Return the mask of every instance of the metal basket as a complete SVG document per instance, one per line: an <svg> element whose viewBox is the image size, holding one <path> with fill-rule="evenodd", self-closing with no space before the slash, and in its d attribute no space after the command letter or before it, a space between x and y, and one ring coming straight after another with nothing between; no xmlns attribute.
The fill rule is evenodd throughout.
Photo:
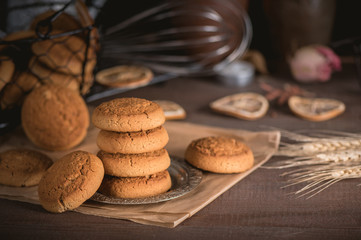
<svg viewBox="0 0 361 240"><path fill-rule="evenodd" d="M47 11L33 18L27 29L16 31L8 35L0 41L0 70L7 74L0 74L0 121L1 129L9 125L16 125L19 121L19 113L24 97L35 88L44 84L57 84L79 92L80 94L85 95L89 90L93 83L93 73L97 60L96 54L99 47L97 29L91 19L85 20L79 15L80 21L76 21L76 17L67 12L70 5L75 5L84 12L86 8L82 1L76 1L72 0L63 5L60 9L54 10L52 5L48 5ZM37 4L30 7L34 8L38 7L44 10L44 5ZM63 21L68 20L66 27ZM36 14L39 11L30 11Z"/></svg>

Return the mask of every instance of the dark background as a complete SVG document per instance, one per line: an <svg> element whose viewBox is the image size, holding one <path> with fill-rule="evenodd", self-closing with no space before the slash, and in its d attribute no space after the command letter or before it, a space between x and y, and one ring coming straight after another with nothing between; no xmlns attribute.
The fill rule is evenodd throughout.
<svg viewBox="0 0 361 240"><path fill-rule="evenodd" d="M353 0L343 1L345 0L336 0L336 8L334 22L331 38L331 42L354 37L361 36L361 1ZM263 8L263 0L238 0L247 6L249 15L253 26L253 37L251 45L251 48L260 50L267 58L271 58L276 57L274 52L272 50L270 42L270 34L267 22ZM138 8L146 8L152 4L155 4L162 0L137 0L127 1L109 0L105 6L106 10L103 14L103 18L98 19L98 24L107 24L110 22L124 19L128 16L137 11ZM0 30L6 33L6 27L7 1L0 1ZM343 49L336 49L340 55L345 55L352 54L352 49L347 47ZM86 0L89 5L93 4L93 0ZM307 0L298 0L301 1L309 1Z"/></svg>

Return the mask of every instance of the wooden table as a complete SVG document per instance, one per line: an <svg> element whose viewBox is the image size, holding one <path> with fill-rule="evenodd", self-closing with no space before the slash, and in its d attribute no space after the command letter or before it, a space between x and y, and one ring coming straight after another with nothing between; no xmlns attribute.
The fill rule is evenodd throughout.
<svg viewBox="0 0 361 240"><path fill-rule="evenodd" d="M278 175L283 171L259 168L192 217L173 229L141 225L132 222L85 215L73 212L58 214L51 214L42 209L41 206L0 199L0 233L1 239L111 239L225 239L361 239L361 189L357 184L361 183L359 179L342 181L310 199L298 198L288 194L298 188L281 189L285 184L284 179ZM188 114L186 121L195 123L228 128L237 128L254 131L263 130L267 127L276 127L289 130L310 129L329 129L356 132L360 131L361 113L361 89L358 85L356 74L352 66L346 66L342 72L335 74L329 83L322 84L302 85L304 89L314 92L319 97L329 97L344 101L347 107L344 114L332 120L318 123L305 121L294 116L289 110L287 106L281 107L272 106L266 117L256 121L246 121L214 113L208 106L211 101L229 94L246 91L262 92L256 80L246 87L233 87L223 85L213 77L205 78L180 78L126 92L118 95L122 97L140 97L150 99L165 99L172 100L184 106ZM283 77L273 76L273 84L295 83L285 73ZM277 161L276 156L269 161Z"/></svg>

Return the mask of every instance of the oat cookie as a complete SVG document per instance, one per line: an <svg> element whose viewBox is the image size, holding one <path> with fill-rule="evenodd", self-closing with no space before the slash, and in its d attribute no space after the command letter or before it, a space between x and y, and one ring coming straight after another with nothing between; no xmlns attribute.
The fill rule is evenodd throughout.
<svg viewBox="0 0 361 240"><path fill-rule="evenodd" d="M104 177L104 169L101 160L96 156L90 153L82 151L76 151L66 155L55 162L46 172L40 182L38 188L39 199L42 206L48 211L56 213L60 213L69 210L74 209L78 207L95 193L99 187Z"/></svg>
<svg viewBox="0 0 361 240"><path fill-rule="evenodd" d="M22 103L26 94L36 87L40 86L40 82L38 80L34 75L27 71L23 72L18 72L14 73L13 79L9 83L5 85L0 95L0 104L2 109L7 109L11 108L15 106L20 106Z"/></svg>
<svg viewBox="0 0 361 240"><path fill-rule="evenodd" d="M51 159L47 156L37 151L26 149L12 149L0 153L0 184L9 185L7 186L24 187L33 186L37 185L42 177L46 171L53 163Z"/></svg>
<svg viewBox="0 0 361 240"><path fill-rule="evenodd" d="M114 153L116 154L108 153L103 151L99 151L97 155L102 161L105 169L105 174L120 177L133 177L150 175L159 172L166 170L170 165L170 158L166 149L155 150L157 151L136 154L128 154Z"/></svg>
<svg viewBox="0 0 361 240"><path fill-rule="evenodd" d="M99 189L99 192L107 196L119 198L143 198L157 195L163 193L167 191L171 188L171 179L168 171L166 170L161 172L147 176L139 177L130 177L122 178L105 175L104 179Z"/></svg>
<svg viewBox="0 0 361 240"><path fill-rule="evenodd" d="M39 61L50 69L55 71L78 76L82 74L83 68L83 63L85 59L85 51L88 50L88 59L92 59L95 55L95 51L91 48L86 49L86 43L80 38L74 35L71 36L57 37L56 38L33 42L32 49L33 53L37 56ZM55 31L55 35L56 34L60 33Z"/></svg>
<svg viewBox="0 0 361 240"><path fill-rule="evenodd" d="M78 21L71 15L66 13L67 12L62 12L61 14L57 16L51 24L52 24L52 29L55 30L59 30L62 32L66 32L79 29L82 27ZM37 26L39 22L44 20L50 17L56 13L55 10L48 10L44 12L39 14L33 18L30 25L30 29L35 31ZM41 26L39 30L43 29L41 28Z"/></svg>
<svg viewBox="0 0 361 240"><path fill-rule="evenodd" d="M218 173L237 173L245 171L251 168L254 162L254 158L252 150L246 145L240 141L236 139L231 137L217 136L211 136L192 141L187 148L185 154L185 158L187 162L196 167L208 171Z"/></svg>
<svg viewBox="0 0 361 240"><path fill-rule="evenodd" d="M32 91L26 98L23 104L21 114L21 119L23 128L27 136L35 145L48 150L64 150L69 149L77 145L85 138L89 124L89 114L88 109L82 97L76 92L66 88L50 84L41 86Z"/></svg>
<svg viewBox="0 0 361 240"><path fill-rule="evenodd" d="M156 128L144 131L134 132L116 132L101 130L98 135L97 140L97 144L100 149L106 152L111 153L119 153L130 154L150 152L164 148L167 143L169 139L166 129L162 126Z"/></svg>
<svg viewBox="0 0 361 240"><path fill-rule="evenodd" d="M0 56L0 91L2 90L7 83L11 81L13 75L15 70L15 66L12 60L5 56Z"/></svg>
<svg viewBox="0 0 361 240"><path fill-rule="evenodd" d="M145 99L137 98L119 98L100 104L94 111L92 117L92 121L94 125L98 128L105 130L119 132L135 132L143 130L147 130L155 128L161 126L165 121L165 117L162 108L157 104L151 101Z"/></svg>

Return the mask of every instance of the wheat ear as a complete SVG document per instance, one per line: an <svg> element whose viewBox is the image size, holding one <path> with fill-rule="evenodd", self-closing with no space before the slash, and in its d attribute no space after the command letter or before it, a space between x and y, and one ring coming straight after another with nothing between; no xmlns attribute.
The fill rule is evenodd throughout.
<svg viewBox="0 0 361 240"><path fill-rule="evenodd" d="M345 164L357 162L361 160L361 150L355 150L351 149L352 150L319 153L312 156L297 157L285 160L279 161L272 165L264 166L264 168L282 169L286 168L306 166L315 165L320 165L341 164Z"/></svg>
<svg viewBox="0 0 361 240"><path fill-rule="evenodd" d="M291 182L289 184L283 187L284 188L303 183L308 183L304 187L293 193L301 197L308 195L307 199L312 197L334 184L344 179L359 178L361 177L361 164L356 166L348 167L327 167L321 167L316 170L313 168L305 169L299 172L291 172L288 176L292 178L287 182Z"/></svg>

